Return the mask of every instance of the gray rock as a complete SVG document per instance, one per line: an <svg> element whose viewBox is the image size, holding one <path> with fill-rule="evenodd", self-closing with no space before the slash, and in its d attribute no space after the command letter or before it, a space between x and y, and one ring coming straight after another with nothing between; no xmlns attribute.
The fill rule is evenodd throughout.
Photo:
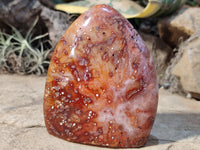
<svg viewBox="0 0 200 150"><path fill-rule="evenodd" d="M172 56L173 51L164 41L157 37L149 34L147 34L140 32L140 34L145 43L153 58L156 69L158 80L159 84L161 85L163 84L163 80L166 69L168 67L170 60Z"/></svg>
<svg viewBox="0 0 200 150"><path fill-rule="evenodd" d="M28 31L37 17L39 17L38 25L36 27L35 31L39 34L45 34L42 32L47 32L49 33L49 37L52 43L53 47L54 47L64 33L65 31L72 22L74 20L72 15L59 11L53 10L55 9L50 9L48 4L46 3L51 3L45 0L41 0L42 4L39 0L14 0L4 1L0 0L0 27L2 23L3 22L12 25L24 34ZM48 7L45 6L48 5ZM42 5L45 4L47 5Z"/></svg>
<svg viewBox="0 0 200 150"><path fill-rule="evenodd" d="M54 46L55 46L61 37L72 22L73 20L73 16L66 13L65 13L58 11L52 10L46 7L43 7L42 11L40 15L41 18L48 29L49 37L53 45Z"/></svg>
<svg viewBox="0 0 200 150"><path fill-rule="evenodd" d="M77 149L86 150L105 150L108 148L104 148L74 143L65 141L48 134L44 125L42 106L42 102L44 90L45 77L28 76L6 75L0 75L0 136L0 150L67 150L73 150ZM183 97L173 94L161 89L159 92L159 100L157 116L147 144L143 147L139 149L144 150L166 150L164 149L180 150L184 149L191 150L199 150L200 144L200 102L192 99L189 100ZM126 150L132 150L131 148ZM109 148L113 150L115 149Z"/></svg>
<svg viewBox="0 0 200 150"><path fill-rule="evenodd" d="M42 6L38 0L10 0L4 1L6 0L0 0L0 24L3 22L9 24L13 26L21 31L25 32L28 31L28 30L33 23L37 16L39 16Z"/></svg>
<svg viewBox="0 0 200 150"><path fill-rule="evenodd" d="M175 47L179 45L180 43L188 38L193 34L199 30L200 26L200 15L197 14L200 14L200 8L198 7L188 7L184 6L175 14L162 20L158 23L158 28L160 37L166 41L166 42Z"/></svg>
<svg viewBox="0 0 200 150"><path fill-rule="evenodd" d="M182 53L182 56L177 64L173 67L172 71L172 75L173 74L179 77L180 79L181 84L185 91L192 94L192 96L200 99L200 31L199 33L193 34L186 42L181 45L180 49L181 49L179 53Z"/></svg>

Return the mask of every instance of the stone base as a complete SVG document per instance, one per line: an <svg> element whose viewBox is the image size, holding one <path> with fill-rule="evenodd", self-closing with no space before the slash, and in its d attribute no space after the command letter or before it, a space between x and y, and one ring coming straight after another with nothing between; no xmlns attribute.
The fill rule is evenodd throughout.
<svg viewBox="0 0 200 150"><path fill-rule="evenodd" d="M65 141L48 134L44 125L43 114L43 96L45 80L45 77L28 76L6 75L0 75L0 124L0 144L1 150L39 150L43 149L48 150L74 150L78 149L91 150L101 150L106 148L84 145ZM185 149L190 150L198 150L200 146L200 102L192 99L187 99L180 96L171 94L165 90L161 89L159 93L159 102L157 115L151 134L147 143L144 147L140 148L140 150L155 150L168 149L181 150Z"/></svg>

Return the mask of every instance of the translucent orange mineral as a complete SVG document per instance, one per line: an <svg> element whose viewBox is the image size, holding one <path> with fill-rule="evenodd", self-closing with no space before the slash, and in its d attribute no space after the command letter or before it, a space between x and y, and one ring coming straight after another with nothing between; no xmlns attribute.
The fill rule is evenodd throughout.
<svg viewBox="0 0 200 150"><path fill-rule="evenodd" d="M120 14L114 9L106 5L96 5L80 16L67 30L58 43L54 51L48 72L44 98L44 113L46 126L49 133L65 140L80 143L112 147L138 147L143 146L146 142L150 133L156 115L158 99L158 91L155 68L149 52L137 32L129 22Z"/></svg>

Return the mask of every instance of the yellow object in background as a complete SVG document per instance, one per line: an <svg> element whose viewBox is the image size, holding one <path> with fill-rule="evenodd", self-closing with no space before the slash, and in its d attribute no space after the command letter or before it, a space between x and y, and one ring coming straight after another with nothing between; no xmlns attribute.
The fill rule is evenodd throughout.
<svg viewBox="0 0 200 150"><path fill-rule="evenodd" d="M169 14L173 12L178 9L181 5L185 3L186 0L149 0L147 6L144 8L134 1L130 0L84 0L80 1L75 1L67 3L63 3L55 5L55 9L63 11L69 13L76 14L80 14L86 11L88 8L93 6L97 4L104 4L109 5L116 9L117 10L123 15L127 18L144 18L154 16L164 16Z"/></svg>

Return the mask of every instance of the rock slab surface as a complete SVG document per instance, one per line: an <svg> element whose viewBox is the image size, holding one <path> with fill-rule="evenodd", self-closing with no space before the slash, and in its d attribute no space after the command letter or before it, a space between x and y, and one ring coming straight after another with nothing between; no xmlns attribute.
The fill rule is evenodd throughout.
<svg viewBox="0 0 200 150"><path fill-rule="evenodd" d="M191 93L193 97L199 98L200 100L200 33L196 33L190 37L187 41L183 43L180 47L179 53L183 55L182 56L180 60L174 67L172 70L172 74L173 74L179 77L180 79L181 84L183 88L187 93Z"/></svg>
<svg viewBox="0 0 200 150"><path fill-rule="evenodd" d="M0 75L0 124L0 149L3 150L47 150L67 150L78 150L76 149L85 150L105 150L108 148L103 148L73 143L62 140L48 134L44 125L43 114L43 101L44 87L46 79L45 77L26 76L8 75ZM192 99L187 99L177 95L173 95L164 90L160 90L160 95L157 116L149 139L146 145L139 150L181 150L185 149L190 150L199 150L200 144L200 102ZM130 150L134 149L126 149Z"/></svg>

